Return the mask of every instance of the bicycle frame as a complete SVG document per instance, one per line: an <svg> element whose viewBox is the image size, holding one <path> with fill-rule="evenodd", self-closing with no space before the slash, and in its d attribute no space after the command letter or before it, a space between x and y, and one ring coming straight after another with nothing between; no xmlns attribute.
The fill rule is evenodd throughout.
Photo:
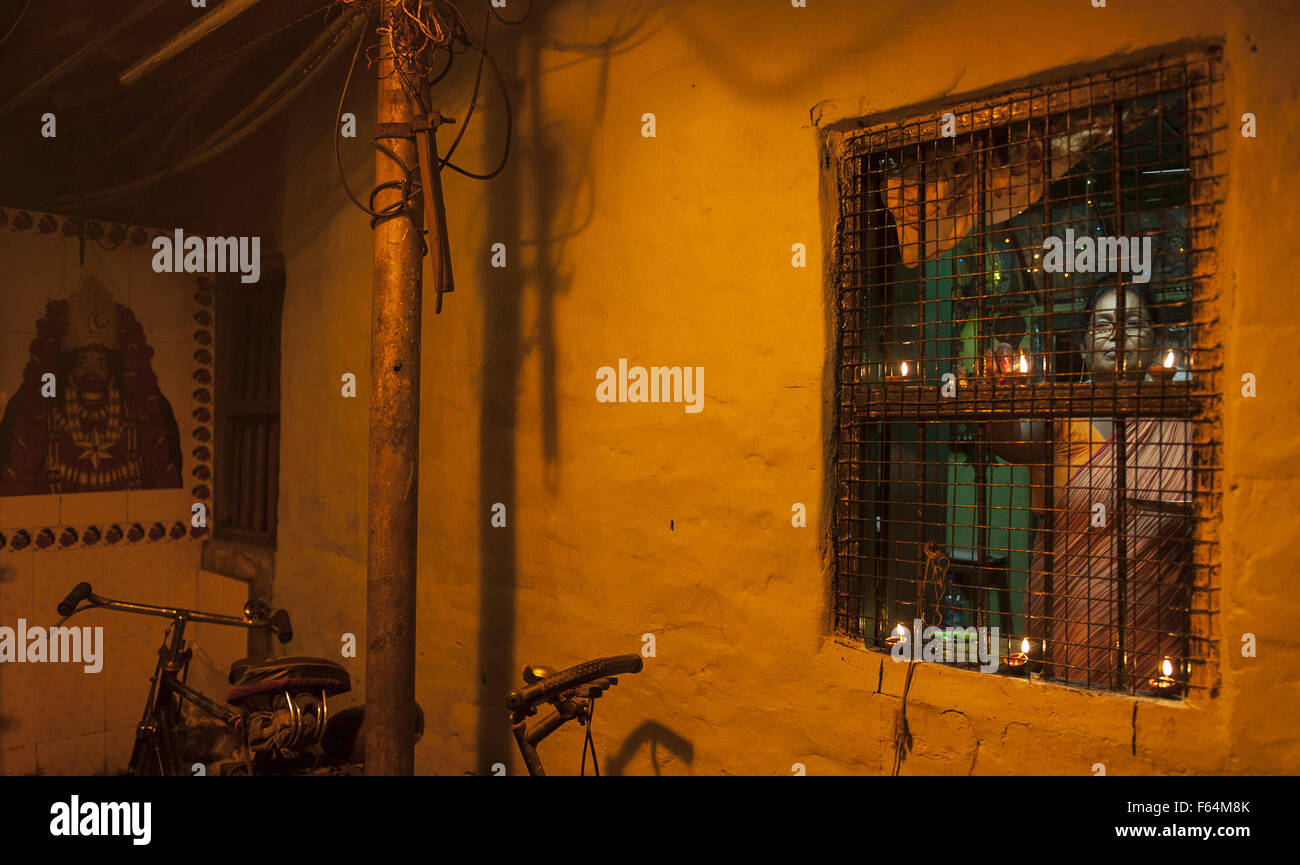
<svg viewBox="0 0 1300 865"><path fill-rule="evenodd" d="M172 733L179 722L183 703L188 701L233 729L239 729L242 714L215 701L188 685L186 679L192 650L185 647L184 630L196 611L174 610L173 624L163 639L142 718L138 726L130 767L132 775L165 775L192 774L180 767ZM198 614L211 623L242 626L247 624L231 617ZM215 622L209 617L224 620Z"/></svg>
<svg viewBox="0 0 1300 865"><path fill-rule="evenodd" d="M573 699L563 698L554 701L555 710L546 716L530 729L527 722L530 713L525 711L512 713L512 731L522 758L530 776L545 776L544 768L536 749L542 740L574 718L588 719L590 714L588 708Z"/></svg>
<svg viewBox="0 0 1300 865"><path fill-rule="evenodd" d="M603 693L619 681L613 674L640 672L644 665L639 655L628 655L593 659L557 673L544 666L525 666L523 673L525 687L511 690L505 702L510 714L512 731L522 758L530 776L545 776L544 768L537 751L537 744L570 720L578 719L580 723L589 725L595 702ZM548 702L554 709L529 730L528 719L536 714L540 706ZM584 757L587 743L591 743L590 726L588 726ZM593 743L593 766L595 760Z"/></svg>
<svg viewBox="0 0 1300 865"><path fill-rule="evenodd" d="M247 630L263 629L280 634L281 641L286 642L293 633L282 610L273 617L268 617L269 609L261 601L253 601L246 605L244 618L181 608L166 607L114 600L95 595L86 582L78 586L60 606L60 612L71 609L58 624L87 609L106 609L172 619L172 624L164 634L141 721L138 725L129 770L132 775L189 775L188 767L180 767L173 733L179 722L183 703L189 702L231 728L242 732L243 713L210 698L186 683L188 668L193 652L186 647L184 636L186 626L191 622L243 628ZM82 598L89 603L78 608Z"/></svg>

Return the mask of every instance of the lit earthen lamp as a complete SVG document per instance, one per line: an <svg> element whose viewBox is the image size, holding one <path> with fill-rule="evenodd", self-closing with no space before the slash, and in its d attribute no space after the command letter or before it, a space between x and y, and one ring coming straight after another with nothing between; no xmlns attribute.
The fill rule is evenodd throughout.
<svg viewBox="0 0 1300 865"><path fill-rule="evenodd" d="M1019 356L1018 361L1011 374L1013 380L1022 382L1028 377L1030 370L1029 362L1023 351Z"/></svg>
<svg viewBox="0 0 1300 865"><path fill-rule="evenodd" d="M897 395L901 394L902 387L908 382L909 369L909 365L907 361L902 361L900 365L900 374L896 375L891 375L887 374L885 377L887 392L892 392Z"/></svg>
<svg viewBox="0 0 1300 865"><path fill-rule="evenodd" d="M1173 676L1173 663L1167 656L1162 663L1162 675L1149 680L1150 685L1157 690L1166 690L1174 687L1177 683Z"/></svg>
<svg viewBox="0 0 1300 865"><path fill-rule="evenodd" d="M1172 380L1177 371L1175 364L1175 352L1171 349L1166 354L1162 364L1151 364L1148 371L1153 380L1159 382L1164 382Z"/></svg>
<svg viewBox="0 0 1300 865"><path fill-rule="evenodd" d="M886 381L890 383L906 383L909 372L909 365L907 361L902 361L900 367L900 374L896 375L886 375Z"/></svg>
<svg viewBox="0 0 1300 865"><path fill-rule="evenodd" d="M903 625L900 623L893 632L884 641L886 647L892 648L893 646L906 641L907 637Z"/></svg>
<svg viewBox="0 0 1300 865"><path fill-rule="evenodd" d="M1026 666L1029 661L1029 652L1030 648L1028 638L1023 638L1021 645L1021 651L1010 653L1006 660L1008 666L1015 670Z"/></svg>

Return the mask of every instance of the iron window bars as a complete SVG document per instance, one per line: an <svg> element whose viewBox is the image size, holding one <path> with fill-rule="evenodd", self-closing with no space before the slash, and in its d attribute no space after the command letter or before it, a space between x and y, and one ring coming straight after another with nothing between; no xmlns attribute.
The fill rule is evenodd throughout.
<svg viewBox="0 0 1300 865"><path fill-rule="evenodd" d="M235 274L217 277L216 304L216 388L214 537L270 545L276 541L280 444L280 403L281 329L285 284L283 257L277 254L262 261L262 279L256 284L243 284Z"/></svg>
<svg viewBox="0 0 1300 865"><path fill-rule="evenodd" d="M828 142L838 156L837 302L836 631L884 648L896 626L918 620L957 641L973 627L999 627L999 656L1027 646L1033 673L1086 687L1177 696L1210 685L1212 598L1216 585L1221 362L1213 252L1220 184L1214 143L1222 80L1219 49L1206 49L1009 91L922 116L833 134ZM948 560L942 581L924 582L926 544ZM1055 253L1081 256L1092 246L1091 268L1061 272ZM1121 236L1139 253L1150 239L1149 260L1121 256ZM985 351L1010 345L1011 371ZM1050 236L1073 248L1044 249Z"/></svg>

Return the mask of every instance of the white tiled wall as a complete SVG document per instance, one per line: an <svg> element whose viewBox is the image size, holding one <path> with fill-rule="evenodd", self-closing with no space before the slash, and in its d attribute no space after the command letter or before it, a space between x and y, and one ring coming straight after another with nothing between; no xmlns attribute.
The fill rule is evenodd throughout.
<svg viewBox="0 0 1300 865"><path fill-rule="evenodd" d="M77 664L0 663L0 774L94 774L124 771L167 619L96 610L79 615L72 621L80 626L103 626L102 669L93 675ZM78 581L90 581L98 594L116 599L185 607L238 615L249 595L245 583L199 570L200 541L188 540L117 547L0 554L0 625L15 627L21 617L30 626L48 627L59 621L55 606ZM226 694L225 674L232 661L245 655L246 631L210 625L189 625L186 636L195 653L188 681L220 701Z"/></svg>
<svg viewBox="0 0 1300 865"><path fill-rule="evenodd" d="M194 277L152 273L150 248L123 245L110 253L88 242L84 267L79 261L77 240L0 227L0 411L21 382L35 328L49 298L65 297L79 285L83 273L96 275L110 288L116 301L133 309L155 351L153 365L163 393L170 401L182 435L182 489L0 497L0 529L8 538L18 529L77 527L160 523L190 522L193 389ZM73 624L104 627L103 669L90 675L78 664L0 663L0 774L92 774L122 771L128 759L166 622L160 618L96 611L78 615ZM239 614L249 594L245 583L199 570L201 542L188 539L44 550L0 551L0 625L16 629L19 618L42 628L57 623L56 603L78 582L89 581L98 594L118 599ZM219 700L225 696L225 673L231 661L245 655L246 631L192 624L186 633L195 651L189 681Z"/></svg>

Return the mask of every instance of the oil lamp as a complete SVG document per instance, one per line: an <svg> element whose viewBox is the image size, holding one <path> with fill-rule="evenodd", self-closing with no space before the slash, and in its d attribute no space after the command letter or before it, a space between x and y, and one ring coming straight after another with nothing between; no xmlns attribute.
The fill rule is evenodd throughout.
<svg viewBox="0 0 1300 865"><path fill-rule="evenodd" d="M1006 660L1008 666L1015 669L1025 666L1029 660L1029 653L1030 647L1028 639L1024 638L1022 640L1019 652L1013 652L1009 654Z"/></svg>
<svg viewBox="0 0 1300 865"><path fill-rule="evenodd" d="M1166 657L1162 664L1162 675L1149 680L1151 686L1158 690L1165 690L1174 687L1177 683L1173 676L1173 665L1171 659Z"/></svg>
<svg viewBox="0 0 1300 865"><path fill-rule="evenodd" d="M1027 356L1022 351L1013 363L1011 370L1006 376L1011 382L1022 383L1028 378L1031 368L1031 364Z"/></svg>
<svg viewBox="0 0 1300 865"><path fill-rule="evenodd" d="M892 647L901 643L906 642L907 638L906 630L900 622L892 634L885 638L884 643L887 647Z"/></svg>
<svg viewBox="0 0 1300 865"><path fill-rule="evenodd" d="M905 383L908 379L910 368L908 362L905 360L901 362L899 369L901 371L896 375L886 375L886 381L893 383Z"/></svg>
<svg viewBox="0 0 1300 865"><path fill-rule="evenodd" d="M905 385L911 382L913 370L911 365L906 359L899 363L898 374L889 374L885 375L886 392L895 398L901 397Z"/></svg>
<svg viewBox="0 0 1300 865"><path fill-rule="evenodd" d="M1176 367L1176 356L1174 350L1170 348L1165 355L1162 363L1154 363L1150 365L1148 372L1153 380L1162 382L1171 380L1178 370Z"/></svg>

